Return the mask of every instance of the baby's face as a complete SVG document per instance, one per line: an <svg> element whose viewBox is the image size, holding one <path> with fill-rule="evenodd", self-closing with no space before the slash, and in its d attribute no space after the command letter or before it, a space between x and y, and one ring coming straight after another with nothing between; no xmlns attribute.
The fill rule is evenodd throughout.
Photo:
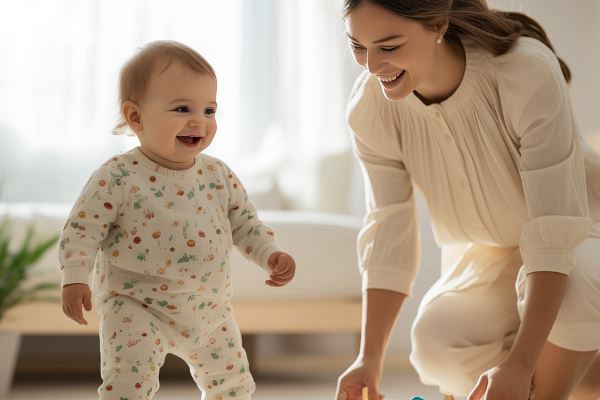
<svg viewBox="0 0 600 400"><path fill-rule="evenodd" d="M154 161L167 168L180 170L191 167L194 163L195 156L210 145L215 135L217 127L215 116L217 107L216 98L217 83L215 78L210 75L196 72L178 62L174 62L162 73L155 73L151 79L146 93L140 105L141 111L142 131L138 135L143 152Z"/></svg>

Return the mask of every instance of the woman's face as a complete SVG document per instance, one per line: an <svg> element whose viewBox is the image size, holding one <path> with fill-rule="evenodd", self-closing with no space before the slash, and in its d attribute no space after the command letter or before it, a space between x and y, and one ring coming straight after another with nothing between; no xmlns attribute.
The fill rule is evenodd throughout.
<svg viewBox="0 0 600 400"><path fill-rule="evenodd" d="M420 87L428 82L433 73L437 54L437 40L443 32L438 32L414 20L400 16L384 8L369 1L362 1L346 18L346 33L349 39L355 61L369 70L370 73L377 76L385 96L390 100L401 100Z"/></svg>

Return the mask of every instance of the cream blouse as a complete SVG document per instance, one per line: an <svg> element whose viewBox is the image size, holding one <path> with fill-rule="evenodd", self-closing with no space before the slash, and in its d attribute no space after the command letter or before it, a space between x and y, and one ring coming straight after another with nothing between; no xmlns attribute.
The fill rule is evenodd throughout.
<svg viewBox="0 0 600 400"><path fill-rule="evenodd" d="M468 242L497 247L519 247L526 272L553 271L568 274L574 265L572 254L574 247L586 238L594 220L600 220L600 157L583 141L573 111L567 86L554 53L538 40L522 37L508 53L496 57L474 44L465 41L466 69L461 85L446 101L426 106L413 93L401 101L393 102L385 98L377 78L365 71L357 80L349 100L347 116L353 135L354 151L361 163L365 179L367 208L364 227L358 237L359 260L364 289L379 288L410 294L420 259L420 243L413 188L419 189L426 201L436 241L441 246Z"/></svg>

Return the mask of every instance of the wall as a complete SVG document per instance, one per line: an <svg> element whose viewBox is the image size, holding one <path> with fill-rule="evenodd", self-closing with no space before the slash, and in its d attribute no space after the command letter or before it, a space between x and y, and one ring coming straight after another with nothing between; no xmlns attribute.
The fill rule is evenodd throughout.
<svg viewBox="0 0 600 400"><path fill-rule="evenodd" d="M490 7L523 12L535 19L544 27L557 52L569 66L573 75L571 86L571 92L573 101L583 133L587 135L594 133L600 134L600 79L598 75L600 71L600 0L577 0L573 1L555 0L489 0Z"/></svg>

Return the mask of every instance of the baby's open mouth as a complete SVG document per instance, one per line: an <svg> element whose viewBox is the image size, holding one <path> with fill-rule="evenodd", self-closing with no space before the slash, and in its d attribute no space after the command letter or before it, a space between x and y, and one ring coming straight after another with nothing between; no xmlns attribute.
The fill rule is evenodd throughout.
<svg viewBox="0 0 600 400"><path fill-rule="evenodd" d="M177 139L185 143L190 144L194 144L198 143L201 139L201 137L197 136L177 136Z"/></svg>

